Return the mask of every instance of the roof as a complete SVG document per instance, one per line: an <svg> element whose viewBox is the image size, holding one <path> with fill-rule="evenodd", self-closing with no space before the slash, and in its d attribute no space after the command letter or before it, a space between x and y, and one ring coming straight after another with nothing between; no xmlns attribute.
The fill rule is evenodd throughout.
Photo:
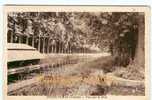
<svg viewBox="0 0 152 100"><path fill-rule="evenodd" d="M27 49L36 50L36 49L30 46L25 44L13 43L7 43L7 49L10 49L8 50L13 49Z"/></svg>
<svg viewBox="0 0 152 100"><path fill-rule="evenodd" d="M7 58L8 56L7 60L8 62L17 61L25 60L38 59L43 59L44 57L41 53L34 48L25 44L10 43L8 43L7 48Z"/></svg>

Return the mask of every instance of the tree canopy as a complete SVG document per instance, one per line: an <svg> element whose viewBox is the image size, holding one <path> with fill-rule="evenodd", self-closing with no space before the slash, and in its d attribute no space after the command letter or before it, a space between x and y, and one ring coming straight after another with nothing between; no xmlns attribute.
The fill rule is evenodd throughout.
<svg viewBox="0 0 152 100"><path fill-rule="evenodd" d="M126 58L129 63L129 58L134 58L136 45L137 45L138 37L138 25L139 25L138 21L140 17L138 16L143 16L143 14L136 12L13 12L8 14L8 33L16 33L28 36L48 36L52 39L60 41L66 45L70 44L75 46L76 47L85 47L93 45L96 47L100 48L101 51L107 51L109 50L117 59Z"/></svg>

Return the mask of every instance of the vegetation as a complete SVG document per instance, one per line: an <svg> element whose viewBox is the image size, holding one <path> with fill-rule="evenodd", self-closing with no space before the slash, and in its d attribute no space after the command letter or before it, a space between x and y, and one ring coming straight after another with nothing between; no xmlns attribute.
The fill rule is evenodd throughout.
<svg viewBox="0 0 152 100"><path fill-rule="evenodd" d="M9 38L11 33L15 34L16 33L15 37L13 41L18 41L17 35L18 36L22 35L29 36L47 36L51 39L51 43L60 44L61 44L65 47L61 47L67 49L70 47L74 49L91 46L93 45L95 47L100 48L100 51L110 51L113 56L116 60L117 61L117 65L121 65L125 66L129 64L130 60L133 61L135 56L135 52L137 47L139 25L145 23L143 22L139 24L139 20L144 18L144 15L142 13L130 12L121 12L123 13L117 12L101 12L103 13L95 12L24 12L22 13L9 13L8 16L8 38ZM36 38L35 43L38 42L38 38ZM8 40L10 43L9 39Z"/></svg>
<svg viewBox="0 0 152 100"><path fill-rule="evenodd" d="M41 45L40 52L47 52L48 47L51 48L55 48L50 52L56 53L60 53L63 49L63 53L81 52L82 50L84 53L97 52L110 52L112 56L100 57L96 57L85 55L81 55L84 57L78 57L78 59L76 55L73 56L77 58L70 57L64 58L58 56L59 60L57 58L49 57L41 61L44 63L48 63L50 64L44 73L48 77L44 77L39 83L34 86L29 86L28 88L24 88L19 91L16 91L11 94L20 95L43 95L60 96L65 97L63 96L89 95L104 95L108 93L118 95L122 94L125 95L129 94L140 95L144 95L144 71L145 66L144 65L144 28L144 13L134 12L24 12L20 13L14 12L8 14L8 42L22 43L26 43L26 37L30 38L29 39L29 45L32 45L32 38L34 38L34 47L38 48L39 41ZM120 83L125 80L124 84L118 86L106 85L112 83L114 79L110 77L110 81L103 78L99 78L98 76L105 76L109 74L119 77L118 80L121 77ZM139 81L139 79L143 86L135 86L136 81ZM53 66L52 61L53 63L57 62L57 64ZM47 84L48 80L52 83ZM129 84L132 86L124 86ZM65 60L60 61L61 58ZM88 82L87 84L84 82ZM94 86L91 85L94 84Z"/></svg>

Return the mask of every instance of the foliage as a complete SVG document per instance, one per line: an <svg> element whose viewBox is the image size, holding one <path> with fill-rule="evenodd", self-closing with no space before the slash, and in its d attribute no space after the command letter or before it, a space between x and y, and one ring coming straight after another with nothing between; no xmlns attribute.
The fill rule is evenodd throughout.
<svg viewBox="0 0 152 100"><path fill-rule="evenodd" d="M113 55L116 59L120 61L118 64L126 66L130 61L130 57L133 61L135 55L135 51L137 43L138 35L138 22L139 16L143 16L136 12L23 12L18 13L14 12L16 13L9 13L8 16L8 33L16 33L23 34L27 36L33 35L36 36L49 36L49 38L56 41L57 44L57 40L61 42L67 49L69 44L70 45L76 48L87 47L87 48L92 46L93 45L96 47L100 48L101 51L105 51L109 50Z"/></svg>

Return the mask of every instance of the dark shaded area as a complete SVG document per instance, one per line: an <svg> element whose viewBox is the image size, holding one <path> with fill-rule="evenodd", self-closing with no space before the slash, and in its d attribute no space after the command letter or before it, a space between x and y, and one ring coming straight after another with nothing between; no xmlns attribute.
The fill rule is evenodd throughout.
<svg viewBox="0 0 152 100"><path fill-rule="evenodd" d="M28 60L18 61L8 62L7 65L8 69L15 68L22 67L30 65L35 65L39 63L40 61L40 59L32 59L34 60L30 59L32 60Z"/></svg>

